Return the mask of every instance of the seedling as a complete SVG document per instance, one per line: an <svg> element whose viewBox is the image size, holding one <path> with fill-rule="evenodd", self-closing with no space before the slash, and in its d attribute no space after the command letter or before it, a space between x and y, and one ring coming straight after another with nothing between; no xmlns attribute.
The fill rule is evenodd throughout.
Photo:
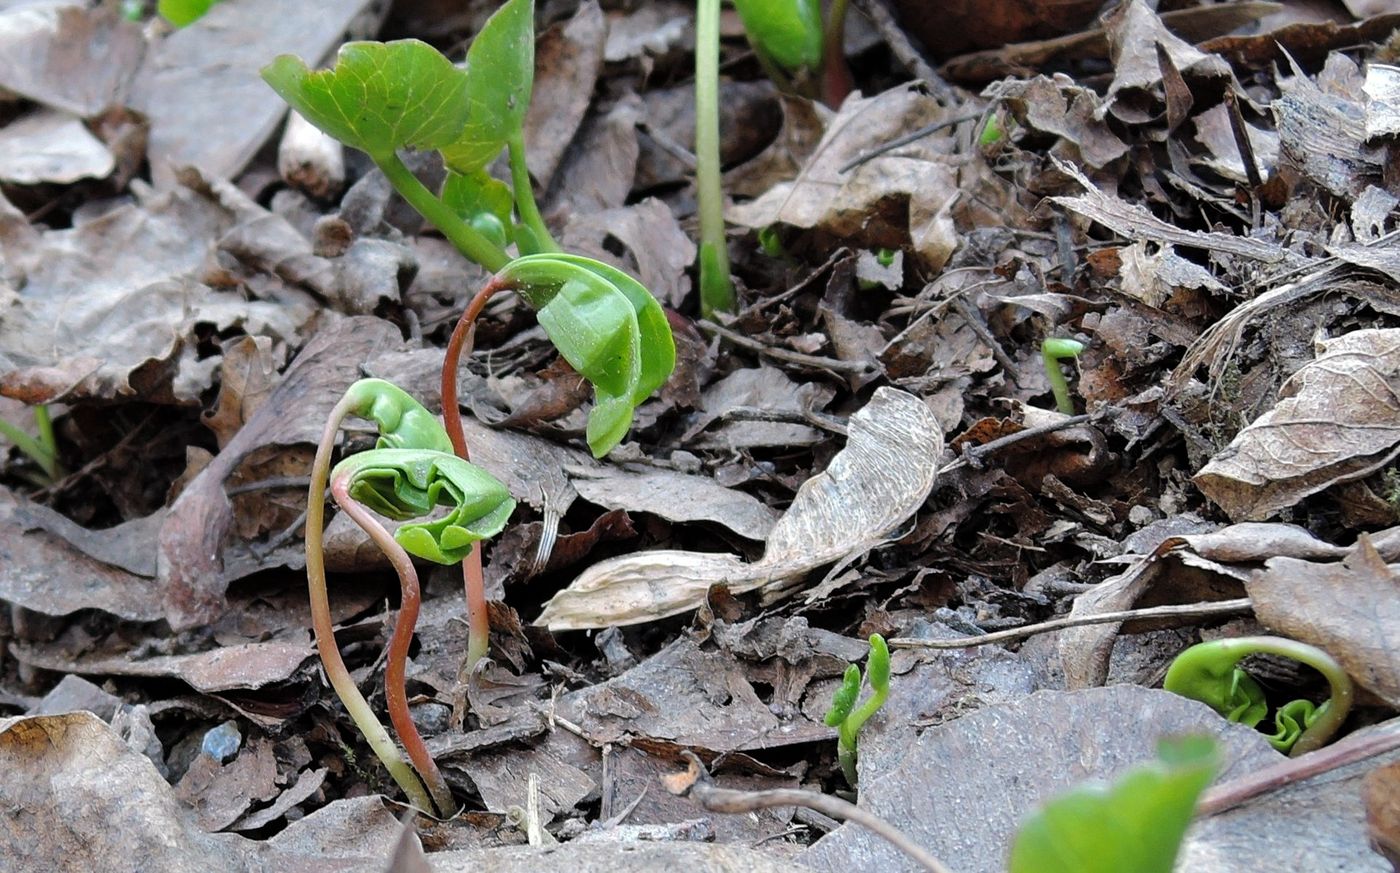
<svg viewBox="0 0 1400 873"><path fill-rule="evenodd" d="M367 742L414 805L448 815L456 810L451 794L410 717L405 686L406 661L420 606L419 580L409 554L446 565L462 560L478 542L501 532L515 505L505 487L491 475L454 455L445 429L417 401L389 382L368 378L352 385L332 410L313 462L306 523L306 560L312 619L318 650L329 681ZM385 693L392 724L413 766L407 764L349 674L335 641L326 586L323 547L324 504L327 481L335 501L372 539L394 566L401 583L401 607L390 638L385 674ZM330 462L341 422L351 415L375 421L379 434L375 449L351 455L331 469ZM371 511L395 520L407 521L391 536ZM441 505L450 510L439 518L414 523Z"/></svg>
<svg viewBox="0 0 1400 873"><path fill-rule="evenodd" d="M158 0L157 7L158 14L177 28L182 28L196 21L205 15L218 0Z"/></svg>
<svg viewBox="0 0 1400 873"><path fill-rule="evenodd" d="M350 42L340 48L333 69L313 72L296 56L282 55L261 71L264 80L311 123L343 143L367 153L399 193L468 258L495 272L511 260L504 247L513 242L524 254L557 249L537 209L526 168L523 122L532 91L534 57L533 0L510 0L494 13L470 46L463 70L423 41ZM399 158L400 149L439 150L449 171L440 197L430 192ZM505 148L513 180L510 186L489 176L485 169ZM519 222L512 221L510 206L513 202Z"/></svg>
<svg viewBox="0 0 1400 873"><path fill-rule="evenodd" d="M1209 737L1197 736L1164 741L1159 746L1159 760L1128 771L1111 786L1082 785L1052 800L1023 824L1014 841L1009 864L1010 873L1170 873L1200 794L1210 782L1218 767L1215 743Z"/></svg>
<svg viewBox="0 0 1400 873"><path fill-rule="evenodd" d="M697 7L695 56L695 141L697 197L700 227L699 264L700 298L702 313L707 318L717 311L729 312L735 308L736 299L731 277L724 227L719 137L718 77L720 0L699 0Z"/></svg>
<svg viewBox="0 0 1400 873"><path fill-rule="evenodd" d="M842 102L852 88L851 77L843 56L844 26L848 4L846 0L833 0L824 25L820 0L734 0L750 42L765 72L782 89L814 96L817 92L826 104L834 108ZM816 71L820 71L820 82L816 89L804 85Z"/></svg>
<svg viewBox="0 0 1400 873"><path fill-rule="evenodd" d="M838 759L848 784L854 789L858 785L858 736L863 724L881 708L889 697L890 659L887 644L880 634L872 634L869 639L870 649L864 676L873 693L859 708L855 707L862 683L861 670L853 663L847 666L841 687L834 694L831 706L824 717L825 725L838 729Z"/></svg>
<svg viewBox="0 0 1400 873"><path fill-rule="evenodd" d="M1049 382L1059 411L1066 415L1073 415L1075 410L1066 379L1060 368L1060 360L1066 358L1076 358L1084 349L1084 344L1076 340L1068 339L1050 338L1042 342L1042 354L1046 375Z"/></svg>
<svg viewBox="0 0 1400 873"><path fill-rule="evenodd" d="M1294 757L1320 748L1340 729L1348 714L1354 698L1353 684L1344 669L1329 655L1317 647L1281 637L1258 636L1218 640L1191 646L1174 659L1165 677L1164 689L1206 703L1229 720L1256 728L1268 714L1268 704L1262 686L1237 664L1249 655L1266 654L1282 656L1314 668L1329 681L1330 698L1319 707L1306 700L1294 700L1280 707L1274 716L1275 732L1267 738L1275 748Z"/></svg>
<svg viewBox="0 0 1400 873"><path fill-rule="evenodd" d="M57 460L57 447L50 414L46 405L41 404L34 406L34 415L38 438L32 437L25 430L0 417L0 437L4 437L39 466L45 479L38 479L36 473L36 484L47 485L51 484L63 476L64 472Z"/></svg>

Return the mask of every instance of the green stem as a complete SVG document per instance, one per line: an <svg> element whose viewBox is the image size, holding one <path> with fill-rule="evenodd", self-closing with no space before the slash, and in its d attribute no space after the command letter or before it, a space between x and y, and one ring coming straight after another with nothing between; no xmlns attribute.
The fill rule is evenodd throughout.
<svg viewBox="0 0 1400 873"><path fill-rule="evenodd" d="M1073 415L1075 411L1066 378L1060 368L1059 361L1063 358L1073 358L1083 351L1084 345L1076 340L1051 338L1044 341L1042 345L1042 357L1044 362L1045 372L1059 411L1066 415Z"/></svg>
<svg viewBox="0 0 1400 873"><path fill-rule="evenodd" d="M305 528L306 564L311 615L317 646L327 677L346 710L374 752L413 805L424 811L431 811L433 807L427 792L355 684L336 644L327 591L323 549L325 491L337 434L341 422L357 400L347 395L332 410L314 459L309 490Z"/></svg>
<svg viewBox="0 0 1400 873"><path fill-rule="evenodd" d="M1302 733L1290 752L1290 757L1296 757L1321 747L1340 729L1347 717L1354 700L1354 688L1351 680L1340 664L1323 650L1312 645L1281 637L1257 636L1215 641L1222 653L1234 657L1234 664L1251 654L1267 654L1280 656L1299 662L1315 669L1329 682L1330 698L1323 706L1316 721Z"/></svg>
<svg viewBox="0 0 1400 873"><path fill-rule="evenodd" d="M847 733L843 726L839 733L838 742L838 760L847 783L853 790L858 790L858 756L854 734L847 740Z"/></svg>
<svg viewBox="0 0 1400 873"><path fill-rule="evenodd" d="M556 252L560 250L544 222L536 204L527 164L523 132L517 128L507 140L509 163L516 209L522 221L533 233L536 239L536 247L539 252Z"/></svg>
<svg viewBox="0 0 1400 873"><path fill-rule="evenodd" d="M697 170L696 178L700 227L699 271L702 314L708 319L714 311L732 311L737 303L730 275L724 223L719 137L718 77L720 0L699 0L697 12L695 60L695 135Z"/></svg>
<svg viewBox="0 0 1400 873"><path fill-rule="evenodd" d="M35 417L41 436L36 439L17 426L6 420L0 418L0 436L4 436L42 469L51 482L59 479L63 472L56 462L56 447L51 423L46 405L35 406Z"/></svg>
<svg viewBox="0 0 1400 873"><path fill-rule="evenodd" d="M374 158L376 164L401 196L442 233L463 255L494 273L503 268L511 259L507 253L473 228L426 188L395 153Z"/></svg>

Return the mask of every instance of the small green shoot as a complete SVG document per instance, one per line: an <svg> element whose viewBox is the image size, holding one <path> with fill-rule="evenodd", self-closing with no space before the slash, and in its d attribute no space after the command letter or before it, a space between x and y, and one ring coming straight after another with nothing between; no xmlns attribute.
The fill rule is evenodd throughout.
<svg viewBox="0 0 1400 873"><path fill-rule="evenodd" d="M368 379L352 384L332 411L313 462L306 523L306 562L313 627L317 646L328 680L365 739L414 805L447 816L455 811L452 795L410 717L405 686L406 663L420 604L419 583L409 553L440 563L460 561L476 542L501 532L515 505L502 483L453 454L449 435L429 412L402 390L384 380ZM324 507L327 483L336 502L371 538L395 567L401 582L401 607L391 636L385 674L385 693L391 720L413 766L408 765L351 677L336 644L330 611L323 551ZM341 423L348 415L370 419L379 426L377 448L347 457L331 471L330 460ZM369 510L400 521L423 517L442 504L450 508L447 514L431 521L403 524L392 537Z"/></svg>
<svg viewBox="0 0 1400 873"><path fill-rule="evenodd" d="M1086 784L1052 800L1023 824L1012 845L1009 873L1171 873L1198 798L1218 769L1216 745L1209 737L1195 736L1162 741L1159 746L1159 759L1129 771L1109 786Z"/></svg>
<svg viewBox="0 0 1400 873"><path fill-rule="evenodd" d="M838 758L848 784L853 788L858 787L858 736L863 724L883 706L889 695L890 659L887 643L880 634L872 634L869 639L870 651L867 661L864 677L872 689L872 694L859 708L855 708L862 683L861 671L855 663L847 666L841 686L833 696L832 704L824 717L825 725L838 729Z"/></svg>
<svg viewBox="0 0 1400 873"><path fill-rule="evenodd" d="M1218 640L1199 644L1184 650L1170 665L1164 681L1165 689L1208 705L1230 721L1256 728L1268 714L1268 703L1262 686L1237 664L1252 654L1270 654L1289 658L1316 669L1329 683L1331 697L1319 707L1306 700L1289 701L1277 710L1274 721L1275 731L1267 738L1275 748L1294 757L1321 747L1340 729L1348 714L1354 698L1354 688L1347 673L1330 655L1314 646L1280 637L1258 636Z"/></svg>
<svg viewBox="0 0 1400 873"><path fill-rule="evenodd" d="M801 92L810 97L818 95L830 107L837 107L852 89L850 73L843 54L845 22L848 0L833 0L823 24L821 0L734 0L750 42L765 72L783 90ZM813 88L813 73L821 74Z"/></svg>
<svg viewBox="0 0 1400 873"><path fill-rule="evenodd" d="M34 415L38 438L32 437L23 429L4 419L0 419L0 436L9 441L41 469L44 478L38 484L49 485L59 480L65 473L57 459L57 447L51 417L47 406L42 403L34 407ZM39 474L34 474L37 480Z"/></svg>
<svg viewBox="0 0 1400 873"><path fill-rule="evenodd" d="M1070 339L1048 338L1042 343L1042 355L1046 375L1049 382L1059 411L1066 415L1073 415L1075 411L1073 402L1070 396L1067 380L1060 368L1060 360L1066 358L1076 358L1084 349L1084 343Z"/></svg>

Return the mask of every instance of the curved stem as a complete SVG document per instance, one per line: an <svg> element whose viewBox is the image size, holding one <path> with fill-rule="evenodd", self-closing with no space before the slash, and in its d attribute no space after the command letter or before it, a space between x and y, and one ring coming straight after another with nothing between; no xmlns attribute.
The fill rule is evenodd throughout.
<svg viewBox="0 0 1400 873"><path fill-rule="evenodd" d="M1078 341L1052 338L1044 341L1042 345L1042 355L1047 379L1051 387L1058 411L1065 415L1074 415L1074 405L1069 393L1068 383L1060 367L1059 361L1063 358L1074 358L1084 349L1083 344Z"/></svg>
<svg viewBox="0 0 1400 873"><path fill-rule="evenodd" d="M0 435L6 438L39 466L51 482L60 478L61 472L57 464L54 450L52 427L49 421L46 405L35 406L35 419L39 427L40 437L36 439L17 426L6 420L0 418Z"/></svg>
<svg viewBox="0 0 1400 873"><path fill-rule="evenodd" d="M543 220L534 197L529 173L526 161L526 154L522 130L517 128L507 140L508 154L514 197L517 211L522 221L534 234L540 251L555 252L560 250L549 231Z"/></svg>
<svg viewBox="0 0 1400 873"><path fill-rule="evenodd" d="M343 397L332 410L314 459L309 490L305 528L306 564L311 615L316 644L327 677L346 710L374 752L414 806L428 812L432 807L428 794L353 681L336 644L329 605L322 545L326 481L340 423L354 404L355 398Z"/></svg>
<svg viewBox="0 0 1400 873"><path fill-rule="evenodd" d="M697 163L696 179L700 228L699 274L702 312L707 319L714 311L733 311L736 302L730 273L724 225L719 133L718 78L720 0L699 0L697 11L695 57L695 151Z"/></svg>
<svg viewBox="0 0 1400 873"><path fill-rule="evenodd" d="M446 817L455 813L456 806L450 791L411 717L406 695L406 664L421 605L421 594L418 576L409 556L373 514L348 494L349 476L341 475L331 482L331 492L338 505L360 526L388 559L399 576L401 588L401 603L388 646L385 673L385 694L391 722L414 767L427 785L440 814Z"/></svg>
<svg viewBox="0 0 1400 873"><path fill-rule="evenodd" d="M823 63L821 87L822 101L830 108L838 108L853 89L853 80L844 55L844 30L848 0L832 0L823 29Z"/></svg>
<svg viewBox="0 0 1400 873"><path fill-rule="evenodd" d="M459 364L463 354L470 354L476 320L494 293L510 288L509 284L494 276L473 297L456 324L445 351L441 380L444 426L457 456L465 460L470 459L463 429L458 399L457 378ZM464 588L467 605L468 640L466 657L463 666L464 675L470 676L476 665L489 649L489 615L486 599L480 544L476 544L463 561Z"/></svg>
<svg viewBox="0 0 1400 873"><path fill-rule="evenodd" d="M1221 640L1224 649L1238 654L1240 659L1250 654L1271 654L1295 660L1316 670L1329 682L1330 698L1323 706L1316 721L1303 732L1289 753L1290 757L1297 757L1320 748L1340 729L1346 719L1354 700L1354 688L1351 680L1340 664L1323 650L1312 645L1281 637L1258 636Z"/></svg>
<svg viewBox="0 0 1400 873"><path fill-rule="evenodd" d="M500 271L511 259L505 251L473 228L426 188L395 153L391 153L386 157L376 157L375 162L399 194L434 226L464 255L492 272Z"/></svg>

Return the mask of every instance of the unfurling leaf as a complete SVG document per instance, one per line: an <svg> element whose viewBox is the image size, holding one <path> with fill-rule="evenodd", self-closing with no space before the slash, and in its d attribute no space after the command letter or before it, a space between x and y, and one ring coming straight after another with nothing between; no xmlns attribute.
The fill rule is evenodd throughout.
<svg viewBox="0 0 1400 873"><path fill-rule="evenodd" d="M756 48L788 70L803 68L816 69L821 65L823 53L823 33L820 0L734 0L749 39Z"/></svg>
<svg viewBox="0 0 1400 873"><path fill-rule="evenodd" d="M346 413L374 421L378 427L379 437L376 443L376 449L422 449L454 454L451 442L438 419L409 394L391 383L381 379L362 379L351 385L345 396L352 404Z"/></svg>
<svg viewBox="0 0 1400 873"><path fill-rule="evenodd" d="M350 42L340 48L333 69L312 72L297 56L281 55L261 71L265 81L296 110L320 130L379 161L392 156L400 147L426 150L444 147L457 140L468 120L467 75L425 42L409 39L390 42Z"/></svg>
<svg viewBox="0 0 1400 873"><path fill-rule="evenodd" d="M832 703L824 718L824 723L830 727L838 727L845 721L853 708L859 694L861 683L861 670L856 664L848 664L843 677L843 682L833 696Z"/></svg>
<svg viewBox="0 0 1400 873"><path fill-rule="evenodd" d="M384 517L396 520L423 518L440 506L451 507L441 518L403 524L395 533L395 539L412 555L441 564L461 562L475 542L492 537L503 529L516 505L505 486L486 471L451 454L433 450L385 448L359 453L342 460L331 472L332 481L348 478L348 492L352 498Z"/></svg>

